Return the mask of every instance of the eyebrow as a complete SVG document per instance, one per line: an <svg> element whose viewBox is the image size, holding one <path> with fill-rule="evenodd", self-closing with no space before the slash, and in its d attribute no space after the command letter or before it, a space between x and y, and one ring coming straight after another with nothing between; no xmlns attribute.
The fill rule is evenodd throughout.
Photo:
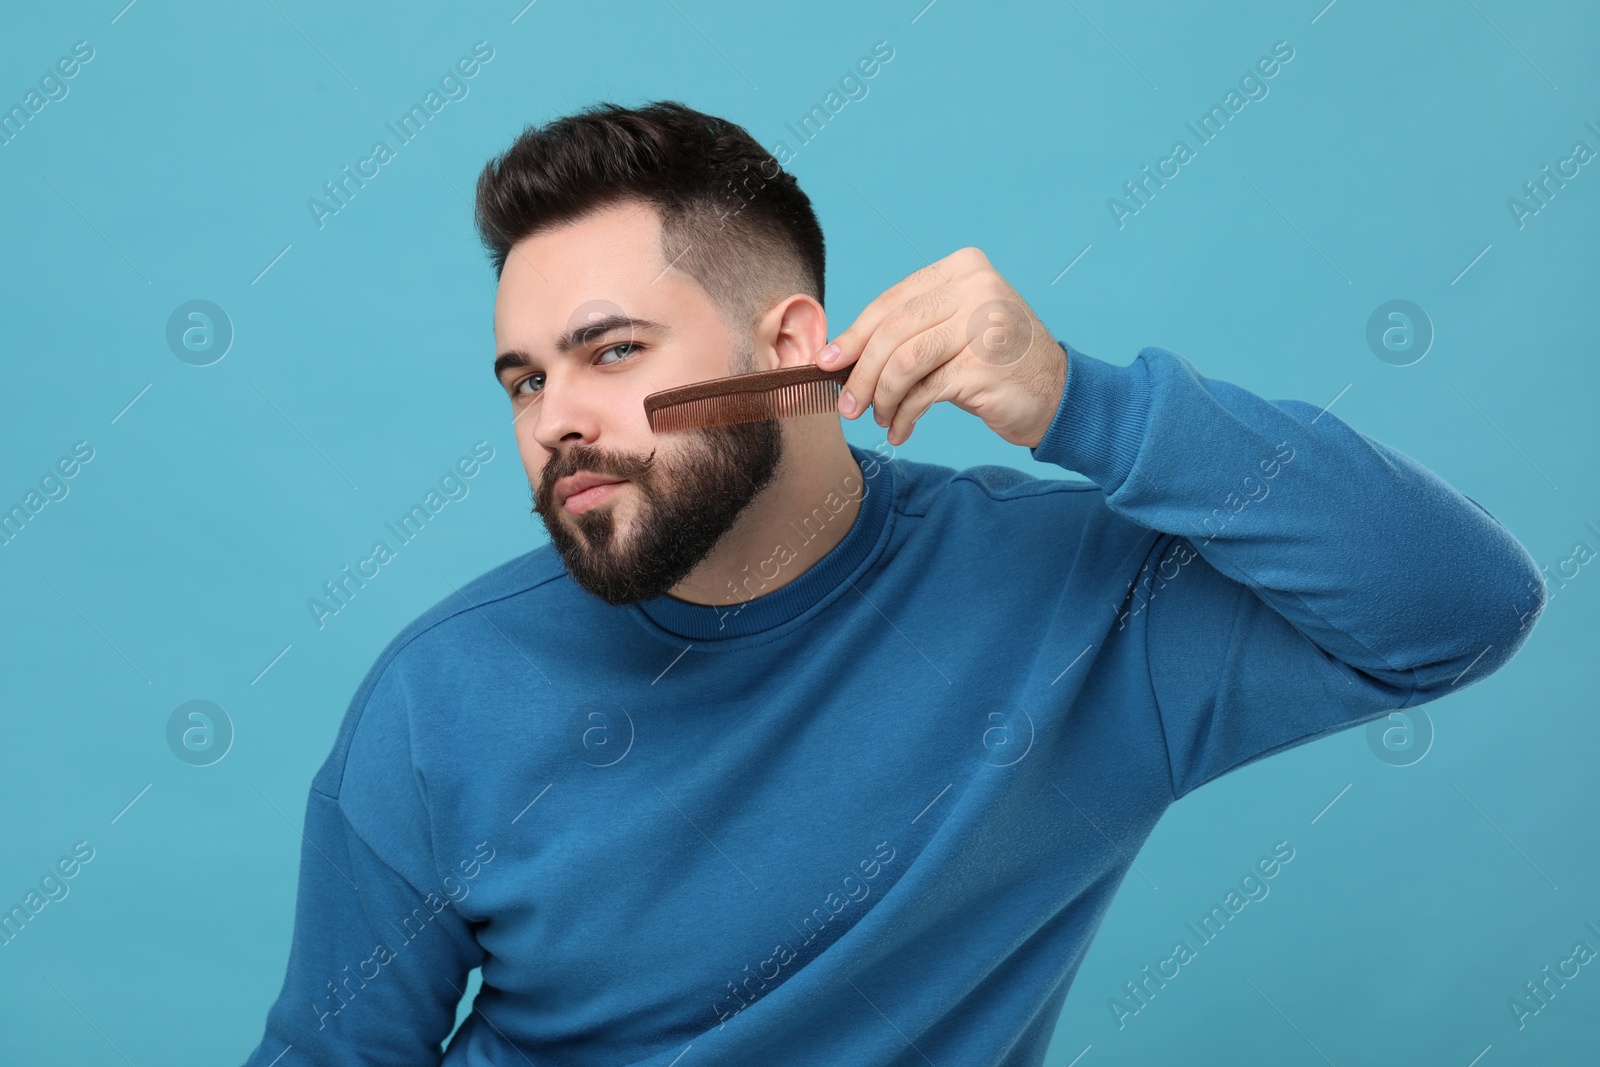
<svg viewBox="0 0 1600 1067"><path fill-rule="evenodd" d="M598 338L619 331L637 332L641 331L662 334L670 333L670 328L664 324L653 321L620 314L613 314L597 318L574 328L566 334L557 337L553 345L558 354L566 354L577 348ZM497 382L507 368L533 366L535 361L526 351L512 349L502 353L495 359L494 372Z"/></svg>

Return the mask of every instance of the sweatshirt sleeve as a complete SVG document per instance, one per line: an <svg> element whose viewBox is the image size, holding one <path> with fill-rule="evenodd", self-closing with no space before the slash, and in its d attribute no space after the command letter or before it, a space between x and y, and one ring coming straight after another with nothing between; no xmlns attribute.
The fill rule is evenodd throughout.
<svg viewBox="0 0 1600 1067"><path fill-rule="evenodd" d="M1141 626L1150 680L1166 748L1174 800L1230 770L1278 751L1463 689L1505 665L1525 640L1547 599L1539 570L1523 546L1489 512L1413 459L1350 428L1330 412L1299 400L1269 401L1228 382L1204 377L1185 359L1161 348L1144 348L1129 367L1114 366L1064 345L1069 369L1059 408L1033 457L1084 474L1101 487L1111 511L1154 533L1120 604L1116 629Z"/></svg>
<svg viewBox="0 0 1600 1067"><path fill-rule="evenodd" d="M470 970L485 958L468 920L459 913L447 887L457 883L435 873L425 799L410 763L403 706L397 709L393 688L374 679L382 672L376 666L353 702L332 753L311 786L305 812L294 927L285 980L266 1017L265 1034L245 1066L438 1065Z"/></svg>

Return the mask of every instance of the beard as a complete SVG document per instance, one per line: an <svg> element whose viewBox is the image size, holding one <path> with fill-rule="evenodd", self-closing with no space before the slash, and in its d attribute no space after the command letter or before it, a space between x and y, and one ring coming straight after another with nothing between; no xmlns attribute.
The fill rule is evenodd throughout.
<svg viewBox="0 0 1600 1067"><path fill-rule="evenodd" d="M572 580L610 605L619 606L663 595L686 577L702 561L760 491L770 482L782 456L782 438L777 419L702 428L682 435L688 446L664 463L655 449L646 457L627 456L579 444L546 465L534 495L533 511L539 515ZM596 505L579 515L568 515L554 497L554 481L582 470L630 480L639 498L630 536L618 533L614 498Z"/></svg>

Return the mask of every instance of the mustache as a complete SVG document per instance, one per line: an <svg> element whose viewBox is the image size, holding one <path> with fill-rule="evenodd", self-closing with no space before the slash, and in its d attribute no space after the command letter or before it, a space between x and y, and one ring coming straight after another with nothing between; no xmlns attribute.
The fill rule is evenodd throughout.
<svg viewBox="0 0 1600 1067"><path fill-rule="evenodd" d="M582 471L590 471L620 478L636 479L648 473L655 465L657 453L654 448L647 456L641 457L609 452L594 447L580 445L573 448L559 458L547 464L541 476L538 497L541 508L549 505L553 498L554 483L561 478Z"/></svg>

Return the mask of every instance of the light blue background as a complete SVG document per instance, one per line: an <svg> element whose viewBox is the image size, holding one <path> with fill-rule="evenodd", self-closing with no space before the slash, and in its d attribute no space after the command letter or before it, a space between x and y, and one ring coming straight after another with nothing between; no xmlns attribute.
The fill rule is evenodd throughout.
<svg viewBox="0 0 1600 1067"><path fill-rule="evenodd" d="M807 3L779 11L699 0L373 5L360 13L294 0L217 4L98 0L0 15L0 104L11 105L81 39L96 55L0 154L0 504L9 509L79 439L96 455L0 555L3 604L0 904L9 909L76 840L92 842L94 858L0 955L0 1063L238 1063L257 1040L287 961L305 792L361 676L401 626L477 574L543 541L491 370L493 281L466 202L480 168L523 128L596 102L675 99L742 124L767 147L786 140L828 236L831 333L902 276L965 245L978 245L1062 339L1118 365L1156 344L1260 395L1328 403L1345 422L1412 455L1490 509L1552 574L1580 540L1600 551L1596 428L1600 163L1590 163L1519 229L1506 202L1581 139L1600 150L1600 20L1593 5L1462 2L1158 4ZM1588 567L1558 591L1523 654L1490 679L1425 708L1438 735L1421 762L1391 767L1354 729L1229 775L1174 807L1145 846L1079 972L1052 1047L1050 1064L1540 1064L1576 1062L1600 1043L1600 963L1589 964L1519 1032L1507 1001L1600 924L1595 628L1600 576ZM1106 1004L1280 839L1297 855L1219 939L1120 1031ZM339 615L318 632L304 603L482 438L496 457ZM480 39L496 52L456 100L319 231L306 205ZM1106 201L1157 159L1278 40L1294 60L1120 230ZM899 455L961 467L992 462L1065 478L947 404L929 413ZM228 756L205 769L184 765L166 746L167 717L191 698L219 703L237 730ZM164 341L169 314L191 298L219 303L237 332L227 357L206 368L180 362ZM1391 298L1422 306L1438 335L1420 363L1394 367L1367 347L1367 317ZM881 39L895 56L809 145L786 131ZM864 447L883 439L865 420L846 435Z"/></svg>

